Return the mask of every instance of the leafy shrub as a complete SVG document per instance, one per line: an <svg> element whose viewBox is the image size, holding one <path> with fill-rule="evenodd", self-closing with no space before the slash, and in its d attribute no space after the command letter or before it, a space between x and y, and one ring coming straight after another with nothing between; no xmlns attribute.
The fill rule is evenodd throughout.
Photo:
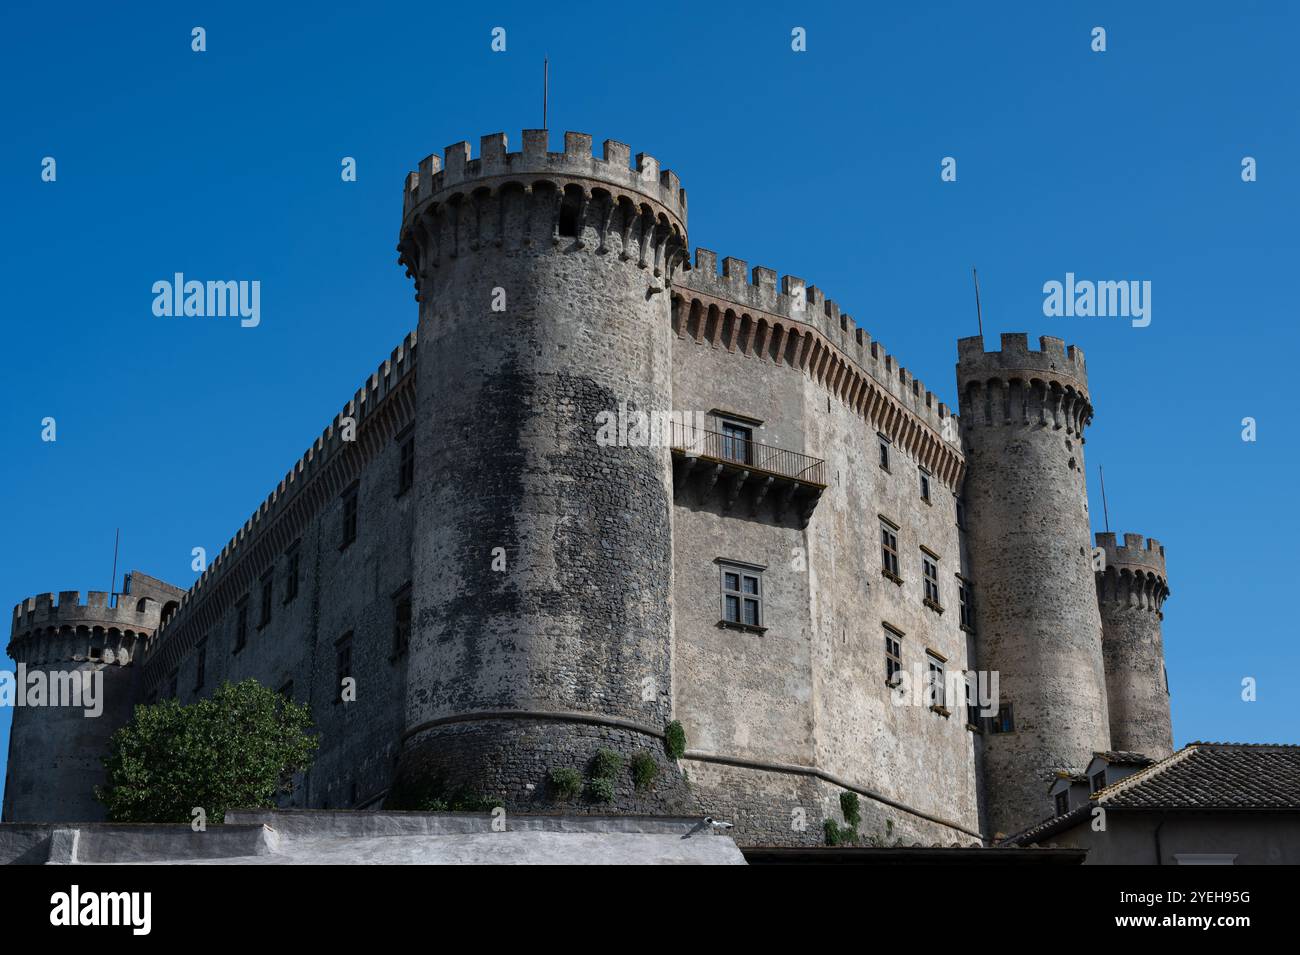
<svg viewBox="0 0 1300 955"><path fill-rule="evenodd" d="M827 846L837 846L841 844L841 827L834 820L828 819L824 821L823 826L825 837L825 842Z"/></svg>
<svg viewBox="0 0 1300 955"><path fill-rule="evenodd" d="M674 720L665 726L665 749L669 757L675 760L682 758L686 750L686 735L680 722Z"/></svg>
<svg viewBox="0 0 1300 955"><path fill-rule="evenodd" d="M847 824L851 829L856 830L861 820L859 798L855 792L845 791L840 794L841 811Z"/></svg>
<svg viewBox="0 0 1300 955"><path fill-rule="evenodd" d="M599 779L614 779L622 769L624 761L622 756L614 750L606 748L602 748L597 750L592 760L590 772L593 777Z"/></svg>
<svg viewBox="0 0 1300 955"><path fill-rule="evenodd" d="M581 774L577 770L570 768L552 768L549 774L549 780L553 791L557 798L564 800L572 799L580 793L582 786Z"/></svg>
<svg viewBox="0 0 1300 955"><path fill-rule="evenodd" d="M594 802L608 803L613 801L615 794L613 777L593 777L588 784L588 797Z"/></svg>
<svg viewBox="0 0 1300 955"><path fill-rule="evenodd" d="M109 821L142 823L189 822L193 808L202 806L210 822L222 823L228 808L274 808L278 794L292 792L292 776L310 768L319 739L308 734L312 724L309 705L296 703L250 679L236 684L224 683L209 697L184 706L172 698L153 705L137 705L131 720L112 735L104 762L108 783L95 788L95 796L106 808Z"/></svg>
<svg viewBox="0 0 1300 955"><path fill-rule="evenodd" d="M632 757L630 765L635 786L639 790L645 790L652 785L659 772L659 767L652 755L644 750L638 750Z"/></svg>

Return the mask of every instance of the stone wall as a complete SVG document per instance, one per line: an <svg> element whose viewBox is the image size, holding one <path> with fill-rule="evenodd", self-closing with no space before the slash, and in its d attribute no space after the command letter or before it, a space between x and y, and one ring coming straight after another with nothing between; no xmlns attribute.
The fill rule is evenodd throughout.
<svg viewBox="0 0 1300 955"><path fill-rule="evenodd" d="M1093 575L1082 434L1092 415L1083 351L1046 336L1032 352L1024 334L1002 334L1000 351L985 352L981 338L961 339L957 369L962 412L962 434L968 466L965 495L972 573L977 584L976 623L980 667L999 672L1001 701L1012 706L1013 731L985 736L984 754L988 825L994 834L1017 832L1051 813L1048 791L1058 769L1082 770L1093 753L1111 748L1101 644L1101 624Z"/></svg>

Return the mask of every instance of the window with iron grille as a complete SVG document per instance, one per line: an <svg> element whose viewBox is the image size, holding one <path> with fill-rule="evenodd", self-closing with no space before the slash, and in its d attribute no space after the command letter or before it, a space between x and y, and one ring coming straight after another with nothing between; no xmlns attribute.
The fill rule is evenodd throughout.
<svg viewBox="0 0 1300 955"><path fill-rule="evenodd" d="M722 457L734 461L747 464L752 464L752 429L729 421L723 421L721 425L722 443Z"/></svg>

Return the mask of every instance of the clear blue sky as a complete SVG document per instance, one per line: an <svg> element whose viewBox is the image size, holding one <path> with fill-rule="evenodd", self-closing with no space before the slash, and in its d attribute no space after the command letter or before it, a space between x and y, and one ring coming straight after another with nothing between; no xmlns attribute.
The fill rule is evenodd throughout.
<svg viewBox="0 0 1300 955"><path fill-rule="evenodd" d="M568 128L623 141L677 170L690 194L691 243L818 284L946 402L954 403L955 338L975 333L970 267L980 268L986 330L1058 335L1085 348L1097 414L1087 444L1092 515L1102 516L1095 469L1105 465L1112 529L1155 535L1167 545L1172 594L1164 621L1176 740L1300 741L1288 676L1300 670L1295 621L1287 609L1295 580L1297 421L1291 409L1298 341L1296 295L1300 79L1294 48L1300 22L1293 3L877 4L858 10L750 3L714 12L709 4L314 4L292 13L271 4L56 5L10 0L0 38L4 144L0 157L5 378L1 577L5 607L40 591L108 589L115 526L123 529L120 569L136 568L188 587L192 546L216 553L417 318L411 285L394 261L403 176L426 154L487 133L540 126L541 56L550 56L552 149ZM153 317L151 286L175 273L262 281L262 324ZM1044 318L1042 283L1065 275L1153 282L1152 324L1140 330L1119 319ZM357 157L359 181L340 182L340 157ZM190 29L205 26L209 52L190 52ZM1258 182L1241 182L1241 157L1257 157ZM808 52L790 51L791 27L808 29ZM43 417L58 419L58 443L39 440ZM939 181L942 157L958 159L956 183ZM43 156L57 158L57 183L40 182ZM490 52L492 27L507 29L507 53ZM1258 702L1240 701L1245 676L1259 679ZM1242 417L1258 419L1258 442L1241 441ZM1107 52L1090 51L1091 28L1107 29Z"/></svg>

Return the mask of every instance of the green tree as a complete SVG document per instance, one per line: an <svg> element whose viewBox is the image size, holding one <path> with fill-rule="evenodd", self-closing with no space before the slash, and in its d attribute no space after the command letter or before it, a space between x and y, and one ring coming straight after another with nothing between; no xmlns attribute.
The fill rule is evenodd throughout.
<svg viewBox="0 0 1300 955"><path fill-rule="evenodd" d="M136 707L132 720L112 735L105 763L108 785L96 788L96 797L105 805L110 822L190 822L194 808L202 807L209 822L222 823L228 808L273 808L277 794L291 790L293 775L310 767L319 740L308 733L312 725L309 705L291 702L251 679L235 684L223 683L212 696L184 706L173 700Z"/></svg>

